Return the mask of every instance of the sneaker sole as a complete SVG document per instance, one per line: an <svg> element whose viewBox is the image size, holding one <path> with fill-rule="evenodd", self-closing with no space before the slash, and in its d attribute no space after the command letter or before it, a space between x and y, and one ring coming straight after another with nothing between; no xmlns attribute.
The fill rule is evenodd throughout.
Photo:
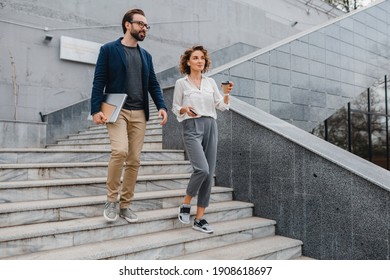
<svg viewBox="0 0 390 280"><path fill-rule="evenodd" d="M213 230L209 230L209 231L203 229L195 226L191 227L195 230L205 233L210 234L214 232Z"/></svg>
<svg viewBox="0 0 390 280"><path fill-rule="evenodd" d="M138 221L138 217L137 219L131 219L124 216L120 215L120 217L125 219L127 222L132 223L133 223Z"/></svg>
<svg viewBox="0 0 390 280"><path fill-rule="evenodd" d="M180 214L180 205L179 207L179 211L178 218L181 223L186 224L190 224L190 219L187 220L189 221L185 221L181 219Z"/></svg>

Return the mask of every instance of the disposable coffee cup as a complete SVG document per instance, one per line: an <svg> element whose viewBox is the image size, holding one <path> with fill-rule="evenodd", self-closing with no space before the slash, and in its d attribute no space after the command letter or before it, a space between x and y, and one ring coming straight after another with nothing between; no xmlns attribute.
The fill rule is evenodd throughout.
<svg viewBox="0 0 390 280"><path fill-rule="evenodd" d="M223 81L221 84L222 90L224 94L228 94L228 88L230 84L230 81Z"/></svg>

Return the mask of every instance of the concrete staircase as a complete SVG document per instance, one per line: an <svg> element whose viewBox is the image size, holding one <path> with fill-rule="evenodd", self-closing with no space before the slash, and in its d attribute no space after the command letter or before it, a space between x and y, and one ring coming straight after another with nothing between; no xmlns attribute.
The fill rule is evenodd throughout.
<svg viewBox="0 0 390 280"><path fill-rule="evenodd" d="M107 132L105 126L92 126L87 130L60 140L56 145L51 145L44 149L0 149L0 259L18 259L22 260L39 259L232 259L293 259L301 257L301 241L275 235L275 221L252 216L253 204L232 200L233 189L221 186L213 186L210 207L206 210L207 219L216 231L212 234L206 234L195 231L188 225L182 225L177 218L177 212L192 170L190 163L185 158L184 151L162 149L162 131L155 113L149 121L134 200L130 207L139 215L139 222L131 224L120 218L114 223L107 223L102 215L106 191L105 182L110 150Z"/></svg>

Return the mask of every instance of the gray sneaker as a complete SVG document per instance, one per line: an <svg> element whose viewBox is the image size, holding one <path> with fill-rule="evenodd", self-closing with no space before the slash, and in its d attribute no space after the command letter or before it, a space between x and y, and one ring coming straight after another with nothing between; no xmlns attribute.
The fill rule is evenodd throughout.
<svg viewBox="0 0 390 280"><path fill-rule="evenodd" d="M179 206L179 211L178 218L181 223L185 224L189 224L190 222L190 213L191 205L187 204L183 204Z"/></svg>
<svg viewBox="0 0 390 280"><path fill-rule="evenodd" d="M104 209L104 214L103 212L104 217L107 221L112 222L116 221L118 217L117 208L117 203L115 202L111 202L107 201L105 204Z"/></svg>
<svg viewBox="0 0 390 280"><path fill-rule="evenodd" d="M206 233L208 233L210 234L214 232L213 230L205 219L202 219L198 221L195 218L194 220L193 229Z"/></svg>
<svg viewBox="0 0 390 280"><path fill-rule="evenodd" d="M137 216L131 209L127 208L124 209L120 209L120 211L119 216L123 218L127 221L131 223L139 221Z"/></svg>

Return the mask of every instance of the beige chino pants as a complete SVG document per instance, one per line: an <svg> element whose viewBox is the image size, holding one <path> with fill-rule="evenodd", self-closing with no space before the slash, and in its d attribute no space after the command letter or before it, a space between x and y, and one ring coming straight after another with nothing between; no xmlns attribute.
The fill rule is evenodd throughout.
<svg viewBox="0 0 390 280"><path fill-rule="evenodd" d="M107 200L111 202L116 202L119 194L120 194L119 204L121 209L128 208L131 200L133 198L140 162L141 153L143 145L146 128L146 122L144 110L130 110L122 109L117 121L111 124L107 124L108 133L110 138L111 148L112 149L108 167L107 182ZM123 174L122 189L121 186L121 182L122 172Z"/></svg>

